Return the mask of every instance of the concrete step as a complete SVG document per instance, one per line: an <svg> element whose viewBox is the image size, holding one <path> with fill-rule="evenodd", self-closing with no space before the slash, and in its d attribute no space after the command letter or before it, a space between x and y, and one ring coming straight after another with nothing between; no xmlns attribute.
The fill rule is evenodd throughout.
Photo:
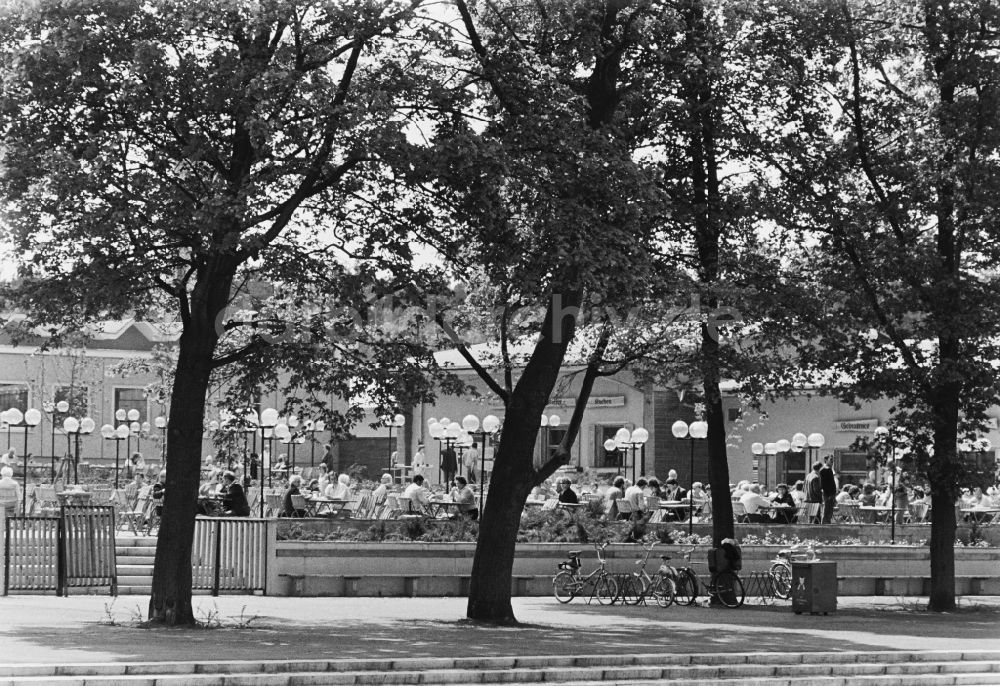
<svg viewBox="0 0 1000 686"><path fill-rule="evenodd" d="M153 568L152 564L123 564L120 560L117 565L117 573L120 579L135 576L147 576L151 577L153 573Z"/></svg>
<svg viewBox="0 0 1000 686"><path fill-rule="evenodd" d="M402 659L147 663L105 663L62 665L0 664L0 684L78 684L82 686L101 686L113 684L228 686L249 686L333 684L355 686L405 684L471 686L500 683L510 685L556 682L565 686L678 684L786 684L790 686L942 686L946 684L1000 684L1000 651L930 651L921 653L884 651L851 653L780 653L552 656L473 658L408 658Z"/></svg>
<svg viewBox="0 0 1000 686"><path fill-rule="evenodd" d="M155 556L151 555L146 556L142 555L116 555L119 566L123 564L134 565L153 565L155 561Z"/></svg>

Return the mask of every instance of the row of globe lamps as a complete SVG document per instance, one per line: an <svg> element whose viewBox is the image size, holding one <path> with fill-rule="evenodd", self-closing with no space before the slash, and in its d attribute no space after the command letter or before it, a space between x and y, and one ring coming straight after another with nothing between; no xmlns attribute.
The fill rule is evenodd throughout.
<svg viewBox="0 0 1000 686"><path fill-rule="evenodd" d="M762 443L757 441L751 445L751 451L758 459L758 464L761 457L764 457L763 486L766 491L769 487L769 463L771 458L779 453L786 453L790 451L799 452L806 451L806 462L805 473L808 474L812 460L812 454L814 450L818 452L825 443L825 438L822 433L815 432L808 435L800 432L793 435L792 440L783 439L773 442Z"/></svg>

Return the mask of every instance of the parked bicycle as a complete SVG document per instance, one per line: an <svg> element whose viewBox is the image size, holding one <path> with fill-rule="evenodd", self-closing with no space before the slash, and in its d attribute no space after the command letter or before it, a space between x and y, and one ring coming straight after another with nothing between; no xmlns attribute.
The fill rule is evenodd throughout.
<svg viewBox="0 0 1000 686"><path fill-rule="evenodd" d="M745 591L742 581L735 570L727 569L712 573L707 585L700 578L691 565L705 563L692 563L691 556L695 549L693 547L681 553L686 562L685 566L677 568L668 565L669 573L675 584L675 602L679 605L691 605L695 603L699 595L706 595L730 608L739 608L745 601Z"/></svg>
<svg viewBox="0 0 1000 686"><path fill-rule="evenodd" d="M598 567L585 577L580 575L582 564L580 560L580 551L569 551L567 560L559 564L560 571L553 577L553 591L557 600L562 603L567 603L583 593L585 589L590 589L590 598L596 598L600 604L611 604L618 595L618 585L614 578L607 571L603 552L608 543L594 545L598 562Z"/></svg>
<svg viewBox="0 0 1000 686"><path fill-rule="evenodd" d="M675 585L667 562L669 557L661 554L661 564L657 570L652 576L646 571L646 567L650 553L657 543L653 541L643 547L645 553L640 560L636 561L637 569L622 582L620 590L622 599L625 604L636 605L644 601L648 597L655 599L658 605L665 608L670 606L674 602L675 596Z"/></svg>
<svg viewBox="0 0 1000 686"><path fill-rule="evenodd" d="M792 561L810 561L818 559L815 548L812 544L804 543L794 545L779 551L769 570L774 586L774 594L776 598L786 599L790 597L792 582Z"/></svg>

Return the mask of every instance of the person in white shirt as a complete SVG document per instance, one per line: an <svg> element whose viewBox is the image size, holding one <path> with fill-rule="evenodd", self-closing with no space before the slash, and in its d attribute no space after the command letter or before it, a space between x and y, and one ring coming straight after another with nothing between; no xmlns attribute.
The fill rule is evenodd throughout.
<svg viewBox="0 0 1000 686"><path fill-rule="evenodd" d="M628 486L625 490L623 498L630 502L634 510L642 510L644 505L643 498L644 495L643 490L647 485L647 481L643 478L639 478L634 485Z"/></svg>
<svg viewBox="0 0 1000 686"><path fill-rule="evenodd" d="M472 519L476 519L478 515L475 498L475 494L469 486L467 480L461 476L457 476L454 480L455 486L451 489L450 496L453 501L461 504L459 514L466 516Z"/></svg>
<svg viewBox="0 0 1000 686"><path fill-rule="evenodd" d="M384 501L387 495L389 488L393 481L393 478L391 474L383 474L381 478L379 486L372 493L374 503L380 503Z"/></svg>
<svg viewBox="0 0 1000 686"><path fill-rule="evenodd" d="M466 473L466 478L468 483L476 483L475 473L481 467L480 460L481 455L476 445L474 444L464 452L462 460Z"/></svg>
<svg viewBox="0 0 1000 686"><path fill-rule="evenodd" d="M415 510L427 511L429 507L429 495L427 490L424 486L424 476L417 474L403 492L402 497L411 501L412 505Z"/></svg>
<svg viewBox="0 0 1000 686"><path fill-rule="evenodd" d="M332 482L328 485L324 494L328 499L339 500L349 500L351 495L350 486L350 476L346 474L340 474L336 482Z"/></svg>
<svg viewBox="0 0 1000 686"><path fill-rule="evenodd" d="M764 514L760 512L760 507L769 508L771 503L761 495L761 490L759 484L753 484L749 488L740 498L740 502L743 506L750 522L766 522L769 518Z"/></svg>
<svg viewBox="0 0 1000 686"><path fill-rule="evenodd" d="M623 497L623 492L625 488L625 478L618 476L614 480L612 485L605 492L604 497L607 503L610 503Z"/></svg>
<svg viewBox="0 0 1000 686"><path fill-rule="evenodd" d="M425 453L424 446L419 444L416 452L413 457L411 464L414 477L420 475L418 476L426 477L426 471L429 467Z"/></svg>
<svg viewBox="0 0 1000 686"><path fill-rule="evenodd" d="M13 479L13 470L8 466L3 466L0 470L0 508L4 509L8 517L17 515L17 506L20 500L21 494L20 484Z"/></svg>

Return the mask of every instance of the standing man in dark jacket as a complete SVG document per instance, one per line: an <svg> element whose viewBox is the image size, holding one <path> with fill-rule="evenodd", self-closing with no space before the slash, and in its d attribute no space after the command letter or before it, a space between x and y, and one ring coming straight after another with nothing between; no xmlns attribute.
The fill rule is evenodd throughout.
<svg viewBox="0 0 1000 686"><path fill-rule="evenodd" d="M810 523L818 523L821 521L820 510L822 506L823 498L823 491L820 476L820 471L824 465L822 461L817 461L812 466L812 471L806 476L805 483L805 501Z"/></svg>
<svg viewBox="0 0 1000 686"><path fill-rule="evenodd" d="M832 523L832 518L836 503L837 488L837 484L833 468L833 456L827 456L819 473L820 483L822 491L823 501L823 516L822 523L827 524Z"/></svg>

